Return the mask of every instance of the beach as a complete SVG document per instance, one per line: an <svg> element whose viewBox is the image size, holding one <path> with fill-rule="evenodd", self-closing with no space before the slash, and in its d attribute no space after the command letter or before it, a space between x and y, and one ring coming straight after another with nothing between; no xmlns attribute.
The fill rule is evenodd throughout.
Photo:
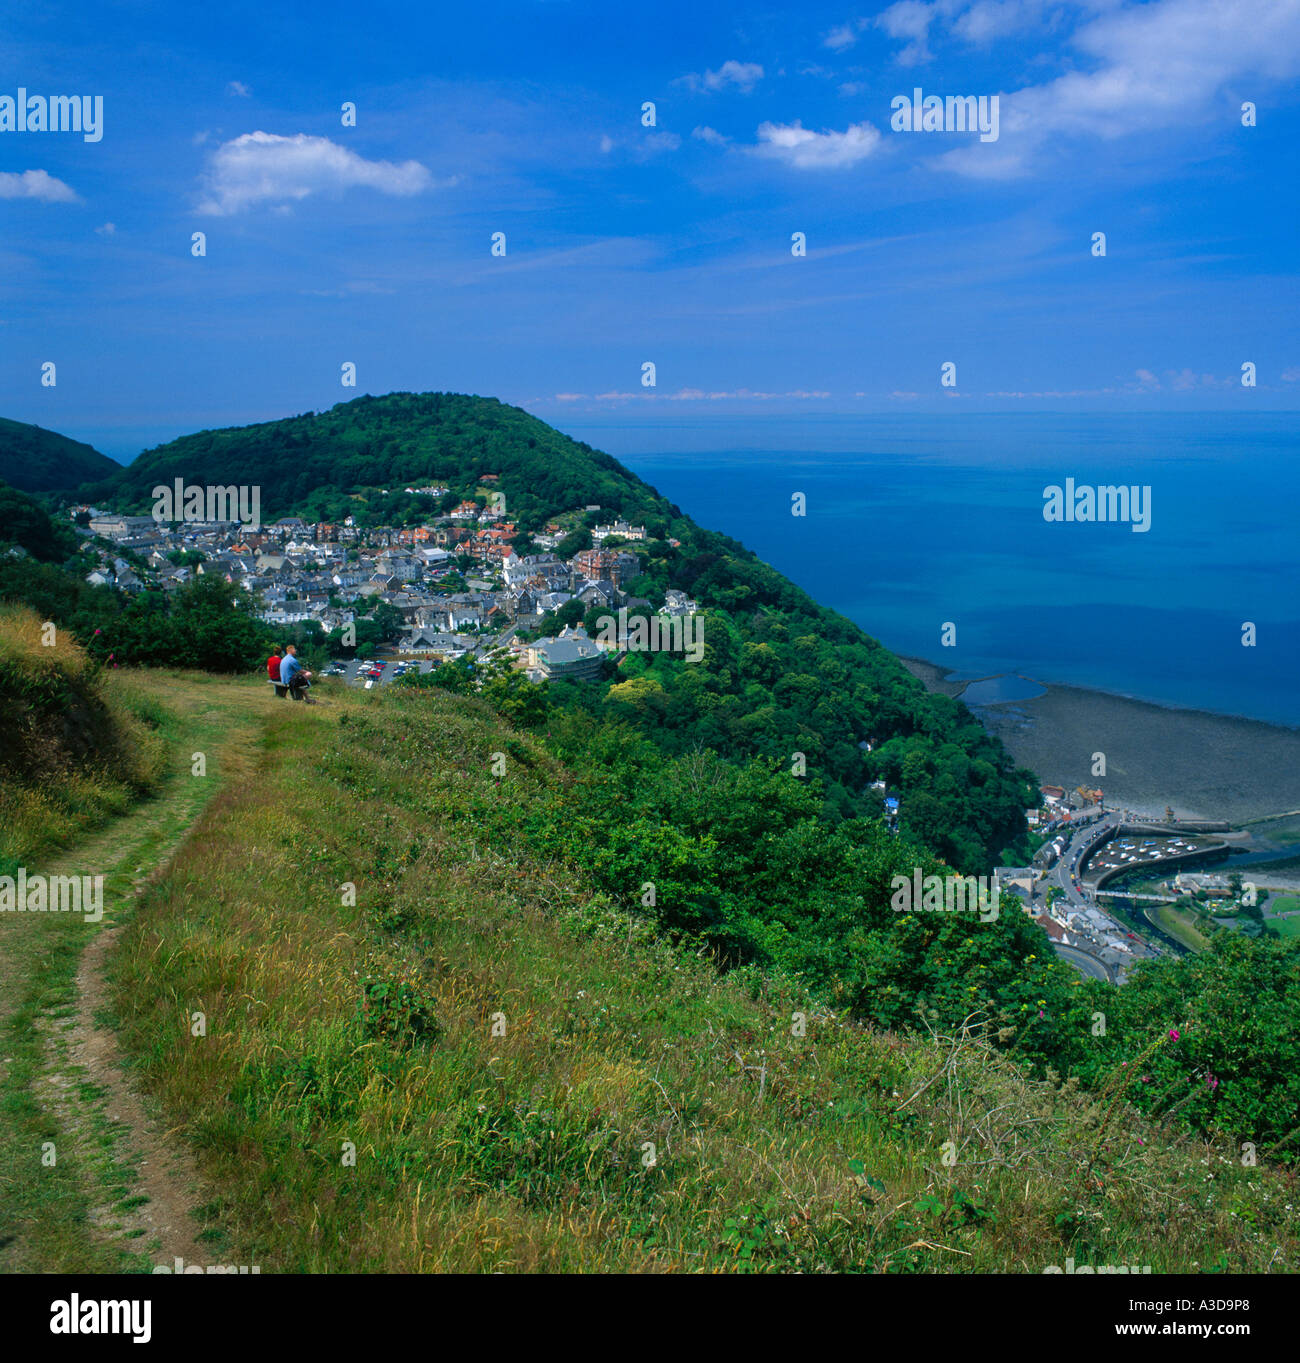
<svg viewBox="0 0 1300 1363"><path fill-rule="evenodd" d="M1033 770L1041 782L1072 788L1079 784L1102 787L1107 806L1120 805L1140 814L1163 818L1169 805L1178 817L1216 819L1237 823L1300 809L1300 731L1249 719L1165 706L1074 686L1042 683L1044 693L1034 698L971 707L986 728L1002 740L1017 762ZM946 679L950 670L919 659L903 658L904 663L930 690L958 697L970 683ZM1260 830L1276 837L1296 822L1281 820ZM1105 754L1105 776L1092 774L1093 753Z"/></svg>

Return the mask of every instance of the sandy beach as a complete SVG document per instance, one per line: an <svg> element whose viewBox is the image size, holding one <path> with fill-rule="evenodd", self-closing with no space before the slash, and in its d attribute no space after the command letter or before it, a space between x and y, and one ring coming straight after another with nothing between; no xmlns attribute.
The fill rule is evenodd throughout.
<svg viewBox="0 0 1300 1363"><path fill-rule="evenodd" d="M1167 707L1088 689L1043 683L1046 693L1035 698L971 707L974 714L1001 739L1017 761L1035 771L1042 782L1070 787L1083 783L1102 787L1108 805L1115 801L1140 813L1163 818L1167 804L1181 817L1219 819L1235 823L1300 809L1300 731L1238 717ZM944 680L950 670L916 658L902 661L931 690L959 697L969 682ZM1092 777L1092 754L1105 753L1106 776ZM1274 826L1279 835L1295 819Z"/></svg>

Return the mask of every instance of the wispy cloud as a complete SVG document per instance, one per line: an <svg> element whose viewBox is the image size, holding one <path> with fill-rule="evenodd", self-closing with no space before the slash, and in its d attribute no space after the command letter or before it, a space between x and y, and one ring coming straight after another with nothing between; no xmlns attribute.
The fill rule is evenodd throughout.
<svg viewBox="0 0 1300 1363"><path fill-rule="evenodd" d="M870 20L859 18L833 28L823 37L823 46L833 51L843 51L855 45L860 35L869 25Z"/></svg>
<svg viewBox="0 0 1300 1363"><path fill-rule="evenodd" d="M781 392L760 391L743 388L728 390L708 390L692 387L684 387L672 392L659 393L647 390L625 392L615 390L597 394L563 392L554 394L552 400L559 402L624 402L637 400L687 402L706 401L766 401L790 399L811 400L825 400L833 396L829 390L796 390Z"/></svg>
<svg viewBox="0 0 1300 1363"><path fill-rule="evenodd" d="M679 78L679 82L694 90L718 91L733 88L747 93L764 77L764 68L758 63L727 60L716 70L707 70L702 73L691 73Z"/></svg>
<svg viewBox="0 0 1300 1363"><path fill-rule="evenodd" d="M1052 80L1001 95L1001 143L997 149L962 147L936 159L937 166L979 178L1007 178L1030 170L1034 155L1066 137L1083 136L1111 139L1204 121L1214 114L1215 100L1249 80L1290 80L1300 74L1300 3L1260 6L1253 0L1151 0L1143 5L1114 6L1091 16L1068 40L1089 69L1073 69ZM928 59L926 40L933 22L954 17L952 33L967 43L985 42L1029 24L1043 7L1032 0L984 0L970 7L941 0L930 6L918 0L899 0L878 21L894 36L910 40L899 61Z"/></svg>
<svg viewBox="0 0 1300 1363"><path fill-rule="evenodd" d="M1178 392L1188 392L1204 389L1226 389L1236 387L1240 377L1220 377L1207 373L1198 374L1191 369L1186 367L1181 370L1165 370L1161 379L1149 369L1141 368L1135 371L1138 391L1145 392L1165 391Z"/></svg>
<svg viewBox="0 0 1300 1363"><path fill-rule="evenodd" d="M957 7L948 0L937 0L933 4L918 0L899 0L879 15L874 22L891 37L906 43L895 58L898 64L907 67L930 61L931 55L928 44L930 27L933 21Z"/></svg>
<svg viewBox="0 0 1300 1363"><path fill-rule="evenodd" d="M231 80L226 87L226 94L239 97L247 97L251 96L251 88L242 82L237 80Z"/></svg>
<svg viewBox="0 0 1300 1363"><path fill-rule="evenodd" d="M0 199L29 199L44 202L77 202L80 198L70 186L43 170L28 170L24 172L0 172Z"/></svg>
<svg viewBox="0 0 1300 1363"><path fill-rule="evenodd" d="M256 131L222 144L211 156L204 176L206 195L198 210L209 215L230 215L262 204L281 208L317 193L338 193L351 188L367 188L392 196L412 196L433 188L434 180L427 168L414 160L399 163L369 160L323 137L300 134L288 137Z"/></svg>

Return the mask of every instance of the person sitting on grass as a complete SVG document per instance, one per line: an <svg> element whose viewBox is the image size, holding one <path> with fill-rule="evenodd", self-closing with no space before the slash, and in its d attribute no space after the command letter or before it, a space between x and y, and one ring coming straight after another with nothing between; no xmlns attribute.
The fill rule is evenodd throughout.
<svg viewBox="0 0 1300 1363"><path fill-rule="evenodd" d="M281 683L288 686L290 697L295 700L303 700L307 703L315 703L305 694L310 685L309 679L312 674L300 664L296 656L296 646L287 644L285 654L280 666L280 677Z"/></svg>
<svg viewBox="0 0 1300 1363"><path fill-rule="evenodd" d="M276 683L281 683L280 671L282 659L280 648L277 644L273 649L272 654L267 661L267 670L269 680Z"/></svg>

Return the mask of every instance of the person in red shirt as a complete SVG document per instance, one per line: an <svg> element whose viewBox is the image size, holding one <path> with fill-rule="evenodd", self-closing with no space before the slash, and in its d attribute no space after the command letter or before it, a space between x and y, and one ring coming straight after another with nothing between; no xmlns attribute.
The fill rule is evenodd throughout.
<svg viewBox="0 0 1300 1363"><path fill-rule="evenodd" d="M267 666L268 676L271 681L278 683L280 679L281 653L277 647L267 662Z"/></svg>

